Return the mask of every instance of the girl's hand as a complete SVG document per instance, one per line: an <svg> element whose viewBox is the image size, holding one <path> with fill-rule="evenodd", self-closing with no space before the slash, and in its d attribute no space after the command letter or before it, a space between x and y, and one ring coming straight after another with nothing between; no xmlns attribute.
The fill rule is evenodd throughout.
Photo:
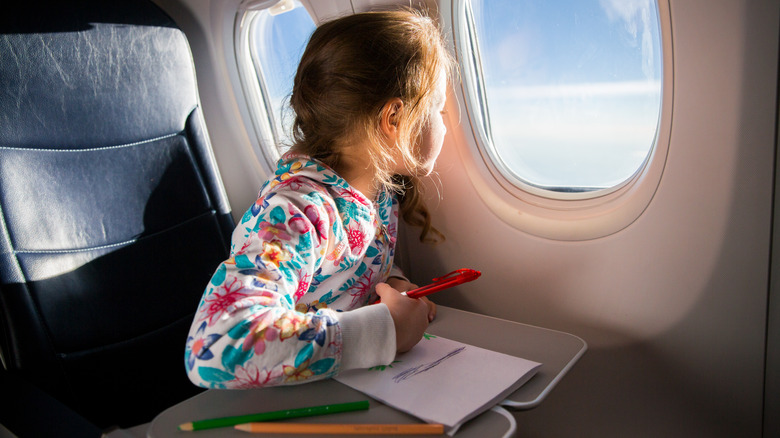
<svg viewBox="0 0 780 438"><path fill-rule="evenodd" d="M404 279L396 277L390 277L387 281L388 285L400 292L406 292L418 288L418 286ZM436 308L436 304L432 302L426 297L418 298L427 304L428 308L428 321L432 322L435 318L437 310Z"/></svg>
<svg viewBox="0 0 780 438"><path fill-rule="evenodd" d="M420 299L414 299L401 295L399 291L393 288L386 283L379 283L376 287L376 291L380 298L382 303L388 307L395 326L397 351L399 353L406 352L419 342L428 326L428 306Z"/></svg>

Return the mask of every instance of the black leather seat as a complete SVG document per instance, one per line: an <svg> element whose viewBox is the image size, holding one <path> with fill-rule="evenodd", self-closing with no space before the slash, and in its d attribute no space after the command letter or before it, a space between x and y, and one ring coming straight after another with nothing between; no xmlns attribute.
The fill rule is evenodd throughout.
<svg viewBox="0 0 780 438"><path fill-rule="evenodd" d="M32 384L100 428L115 425L126 427L150 421L156 413L197 392L185 375L183 353L188 329L204 288L218 263L226 258L233 223L203 123L188 42L169 17L150 1L126 0L18 2L0 18L0 348L5 371L2 380ZM11 394L6 384L1 391L3 424L30 422L35 414L19 407L23 398Z"/></svg>

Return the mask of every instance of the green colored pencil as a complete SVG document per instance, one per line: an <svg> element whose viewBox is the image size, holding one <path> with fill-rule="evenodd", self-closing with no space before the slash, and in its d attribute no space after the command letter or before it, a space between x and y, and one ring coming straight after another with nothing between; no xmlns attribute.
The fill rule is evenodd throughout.
<svg viewBox="0 0 780 438"><path fill-rule="evenodd" d="M305 417L344 412L363 410L369 409L369 400L345 403L292 409L261 413L195 421L179 425L178 429L182 431L190 431L222 427L233 426L244 423L270 421L293 418Z"/></svg>

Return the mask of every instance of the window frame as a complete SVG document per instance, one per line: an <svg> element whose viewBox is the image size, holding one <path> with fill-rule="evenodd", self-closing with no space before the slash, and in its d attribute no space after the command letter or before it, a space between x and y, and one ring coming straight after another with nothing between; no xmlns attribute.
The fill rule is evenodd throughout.
<svg viewBox="0 0 780 438"><path fill-rule="evenodd" d="M250 40L252 33L252 27L259 10L242 9L237 12L235 31L235 56L240 86L246 101L246 105L257 142L253 142L255 147L255 154L262 158L261 162L266 172L272 172L272 164L276 161L272 150L265 145L275 145L276 141L271 123L271 119L263 83L254 65L254 57L252 53Z"/></svg>
<svg viewBox="0 0 780 438"><path fill-rule="evenodd" d="M644 162L629 179L613 187L585 192L557 192L534 186L516 177L503 164L494 149L489 131L484 128L483 122L489 119L489 110L483 110L486 106L480 104L484 97L480 90L479 78L474 73L475 67L471 61L471 47L474 43L469 30L466 9L471 0L453 0L447 3L451 10L441 10L442 18L451 24L452 31L450 35L461 72L461 85L457 91L460 113L466 115L460 126L465 133L463 140L468 144L459 148L468 174L479 195L494 213L513 227L537 236L557 240L587 240L607 236L625 228L636 220L649 205L661 180L669 149L673 94L673 55L671 39L671 24L668 0L658 0L662 67L661 108L655 142Z"/></svg>
<svg viewBox="0 0 780 438"><path fill-rule="evenodd" d="M245 0L238 12L234 28L235 56L239 80L256 138L255 153L260 157L266 171L273 173L277 162L280 158L282 153L279 148L280 134L274 123L274 112L271 106L273 102L268 91L259 60L259 56L253 48L251 39L255 32L255 26L259 24L256 16L277 4L278 0L263 1L259 0ZM317 20L302 1L301 6L310 17L316 26Z"/></svg>

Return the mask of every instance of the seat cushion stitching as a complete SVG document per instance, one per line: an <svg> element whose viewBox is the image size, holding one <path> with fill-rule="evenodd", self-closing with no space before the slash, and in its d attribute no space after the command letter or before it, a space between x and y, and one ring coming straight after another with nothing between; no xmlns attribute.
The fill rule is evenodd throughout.
<svg viewBox="0 0 780 438"><path fill-rule="evenodd" d="M178 136L182 134L182 132L173 133L149 139L125 144L110 146L80 149L64 149L42 148L13 147L5 146L0 146L0 150L25 151L56 152L69 153L87 152L108 150L124 148L135 146L147 143L150 143Z"/></svg>

